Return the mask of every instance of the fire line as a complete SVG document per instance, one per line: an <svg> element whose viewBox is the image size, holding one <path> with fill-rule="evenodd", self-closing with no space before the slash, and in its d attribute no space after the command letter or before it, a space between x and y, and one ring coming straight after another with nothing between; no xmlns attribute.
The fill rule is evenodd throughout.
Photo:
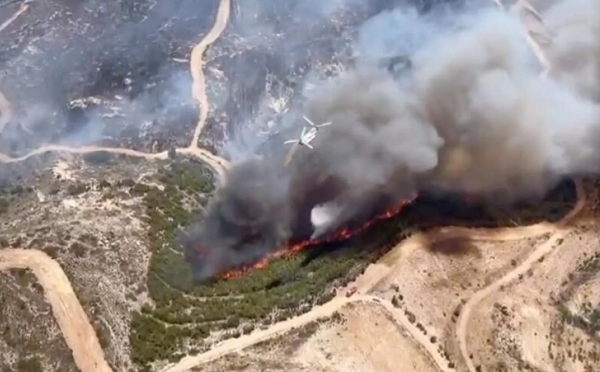
<svg viewBox="0 0 600 372"><path fill-rule="evenodd" d="M220 275L221 279L228 280L239 278L245 275L251 270L257 270L265 268L273 259L290 257L299 253L311 246L319 244L343 240L350 238L360 233L377 222L391 218L401 213L404 208L417 198L416 194L411 197L403 200L397 205L378 215L374 218L366 222L356 229L344 228L324 238L313 239L309 239L296 244L279 249L269 254L259 261L253 264L244 265L224 272Z"/></svg>

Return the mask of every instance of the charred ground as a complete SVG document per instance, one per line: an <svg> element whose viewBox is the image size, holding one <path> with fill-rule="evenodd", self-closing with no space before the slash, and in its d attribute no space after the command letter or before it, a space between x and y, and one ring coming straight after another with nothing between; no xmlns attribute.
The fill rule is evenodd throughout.
<svg viewBox="0 0 600 372"><path fill-rule="evenodd" d="M272 261L264 270L254 270L238 280L195 283L177 240L180 229L203 217L201 212L214 190L214 179L208 169L194 161L178 159L154 163L100 153L77 157L46 155L18 165L0 166L1 180L8 180L2 192L3 247L42 249L58 261L69 276L80 299L96 329L113 370L156 370L157 363L209 349L216 341L236 336L307 311L332 297L333 289L352 281L365 268L411 232L446 225L485 226L512 226L559 219L573 205L573 186L566 180L544 200L514 209L466 201L467 195L422 195L399 215L388 219L352 239L311 247L298 255ZM166 7L158 2L126 1L112 3L57 1L38 2L0 38L1 88L17 106L19 114L2 136L2 147L18 154L49 141L99 142L131 148L158 151L177 145L187 145L198 116L198 108L191 98L188 57L190 48L209 27L218 2L183 1ZM279 1L264 7L261 2L249 1L234 3L234 18L225 35L208 53L206 70L212 111L201 143L209 147L221 145L225 136L244 136L244 129L256 129L255 125L278 120L296 98L303 79L331 75L353 63L349 50L350 39L355 36L353 26L392 3L377 0L370 9L345 13L342 19L319 18L310 26L297 24L286 16L298 1ZM72 367L68 355L40 293L32 282L16 289L14 282L27 273L5 278L7 309L23 327L40 324L53 336L39 342L12 335L13 345L3 345L2 355L18 355L27 371L38 362L18 353L33 343L42 365L61 363L65 371ZM597 318L597 303L581 304L581 313L569 308L564 311L568 323L597 332L588 322ZM14 309L29 301L42 309L35 319ZM584 279L598 267L595 257L580 269ZM243 20L255 16L266 29L260 34ZM0 2L2 14L17 10L19 2ZM304 53L286 60L287 44ZM576 291L568 285L563 297L569 302ZM265 143L249 137L248 150ZM86 124L93 122L94 135L87 138ZM163 95L164 91L177 98L173 102ZM103 120L99 128L94 120L99 116ZM53 348L43 347L49 339ZM442 253L469 253L453 250ZM246 72L261 70L256 76Z"/></svg>
<svg viewBox="0 0 600 372"><path fill-rule="evenodd" d="M189 51L209 29L215 14L218 1L183 1L176 4L148 1L85 2L70 0L35 1L0 37L0 63L2 91L16 107L17 115L7 127L1 137L2 148L15 154L22 154L44 143L61 142L80 144L98 143L149 151L163 151L175 146L186 146L197 120L199 109L191 94L191 79L189 75ZM11 14L19 8L20 2L9 1L1 4L2 14Z"/></svg>

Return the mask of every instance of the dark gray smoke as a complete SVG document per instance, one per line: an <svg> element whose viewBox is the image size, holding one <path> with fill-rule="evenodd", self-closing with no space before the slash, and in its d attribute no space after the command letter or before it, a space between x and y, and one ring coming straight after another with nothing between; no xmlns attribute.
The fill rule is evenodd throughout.
<svg viewBox="0 0 600 372"><path fill-rule="evenodd" d="M477 194L483 197L508 200L541 195L560 178L577 173L600 171L600 12L600 0L570 0L559 3L547 11L547 24L555 42L546 50L553 65L549 77L541 77L538 64L524 39L525 31L519 20L493 9L478 11L462 17L448 30L431 32L436 35L422 48L410 51L412 69L398 78L368 62L321 85L308 97L303 111L317 122L332 121L332 126L321 129L314 142L315 150L299 148L286 168L282 152L264 160L243 162L234 167L210 206L204 222L192 230L185 245L194 267L202 278L236 265L256 260L289 240L316 234L311 223L311 211L317 206L318 234L330 232L338 227L360 222L418 191L430 189ZM403 24L386 22L394 12L380 16L380 27L373 27L378 18L370 20L369 27L387 35L385 46Z"/></svg>

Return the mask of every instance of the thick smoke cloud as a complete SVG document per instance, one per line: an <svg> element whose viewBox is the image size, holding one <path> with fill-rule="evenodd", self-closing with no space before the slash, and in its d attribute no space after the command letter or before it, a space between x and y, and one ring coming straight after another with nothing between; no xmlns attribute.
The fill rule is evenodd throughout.
<svg viewBox="0 0 600 372"><path fill-rule="evenodd" d="M599 0L563 1L547 11L547 20L554 41L548 50L553 69L547 77L540 76L540 69L524 38L525 30L519 20L497 10L485 9L461 15L450 27L430 28L425 21L419 25L435 36L421 48L409 49L413 68L397 78L370 63L380 56L363 48L371 62L364 63L315 89L302 110L316 121L332 121L334 125L322 129L313 143L315 150L299 148L288 167L283 163L284 153L259 161L245 162L234 167L209 207L204 222L190 231L185 246L198 276L206 277L243 262L251 262L290 240L327 233L341 226L358 223L420 190L469 193L509 202L518 198L540 196L560 178L578 173L600 171L600 117L600 43ZM389 35L380 44L390 46L390 35L397 35L402 23L388 22L397 12L369 20L360 38L366 40L369 29L378 30L370 36ZM315 232L310 222L312 208L326 204L326 208L316 209L320 225Z"/></svg>

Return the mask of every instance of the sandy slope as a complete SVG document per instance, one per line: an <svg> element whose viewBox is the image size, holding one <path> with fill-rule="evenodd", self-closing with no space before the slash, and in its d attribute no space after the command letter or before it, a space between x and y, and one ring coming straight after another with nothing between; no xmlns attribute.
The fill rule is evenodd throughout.
<svg viewBox="0 0 600 372"><path fill-rule="evenodd" d="M466 340L468 329L468 323L473 309L484 299L497 291L502 287L517 279L520 275L526 273L536 261L547 254L555 248L566 234L568 229L567 224L583 209L586 199L581 182L576 183L577 189L578 201L574 209L554 227L555 233L544 243L535 249L533 253L520 265L495 282L475 293L464 306L459 319L457 329L457 336L462 355L470 372L476 372L475 367L469 355L468 346Z"/></svg>
<svg viewBox="0 0 600 372"><path fill-rule="evenodd" d="M236 339L228 340L207 352L196 356L189 356L183 359L179 363L166 367L160 372L180 372L187 371L194 367L217 359L229 353L235 352L303 325L322 317L328 316L350 302L361 301L373 301L375 297L365 294L395 269L394 263L414 250L427 247L433 241L439 241L464 237L471 240L501 241L522 239L536 237L553 232L557 232L550 240L543 244L520 266L496 282L485 288L472 297L471 307L485 297L527 270L533 262L553 248L554 244L564 233L563 228L568 222L580 212L585 203L585 196L582 189L581 182L577 181L577 188L578 201L575 208L562 220L556 224L542 223L523 227L499 229L471 229L459 227L446 227L426 233L418 234L404 241L394 248L377 263L373 264L356 280L357 291L356 295L350 298L340 295L328 303L317 307L305 314L276 324L265 330L260 330ZM444 371L448 368L444 360L440 358L436 349L422 333L389 304L385 304L381 301L382 305L393 314L397 322L403 326L437 364L440 370ZM467 350L464 342L467 321L470 310L466 307L460 322L464 322L464 327L459 326L458 335L463 353Z"/></svg>
<svg viewBox="0 0 600 372"><path fill-rule="evenodd" d="M559 230L550 240L536 249L533 255L513 271L473 296L465 308L457 332L463 353L467 350L464 340L470 311L481 300L528 269L532 262L552 249L554 243L563 233L562 222L557 225L546 223L531 226L505 229L471 229L448 227L425 234L420 234L408 239L396 247L378 263L373 265L357 280L358 294L351 298L339 297L324 305L316 307L307 314L276 324L265 330L260 330L237 339L229 340L203 354L184 358L177 364L167 367L164 371L172 372L183 371L283 333L293 328L302 326L311 321L331 314L346 304L355 301L374 301L372 297L364 294L394 269L394 265L384 262L396 262L406 253L430 243L462 236L474 240L513 240L542 235ZM64 273L58 264L40 251L0 250L0 269L27 267L33 271L44 288L57 320L74 355L77 364L82 371L109 371L96 336ZM200 117L190 147L177 149L179 153L197 156L221 173L228 165L226 161L197 147L197 140L208 115L208 104L202 58L205 49L220 36L227 24L231 5L229 0L221 0L215 24L211 30L192 52L190 66L194 82L193 91L202 108ZM102 151L151 159L167 159L167 153L151 154L125 149L90 146L75 148L48 144L20 158L12 158L0 153L0 162L20 162L32 156L51 151L61 151L80 154ZM389 305L384 305L433 358L443 372L447 369L430 343ZM563 221L566 222L583 207L584 199L578 184L579 201L576 209ZM12 111L9 101L2 99L0 105L5 119ZM25 4L10 21L15 19L28 8ZM5 21L0 31L7 26Z"/></svg>
<svg viewBox="0 0 600 372"><path fill-rule="evenodd" d="M66 275L58 263L43 252L35 250L5 249L0 251L0 270L16 268L27 268L33 272L44 289L45 297L52 307L53 313L67 343L72 350L75 363L82 372L107 372L111 370L106 362L96 334L87 316L79 302Z"/></svg>

